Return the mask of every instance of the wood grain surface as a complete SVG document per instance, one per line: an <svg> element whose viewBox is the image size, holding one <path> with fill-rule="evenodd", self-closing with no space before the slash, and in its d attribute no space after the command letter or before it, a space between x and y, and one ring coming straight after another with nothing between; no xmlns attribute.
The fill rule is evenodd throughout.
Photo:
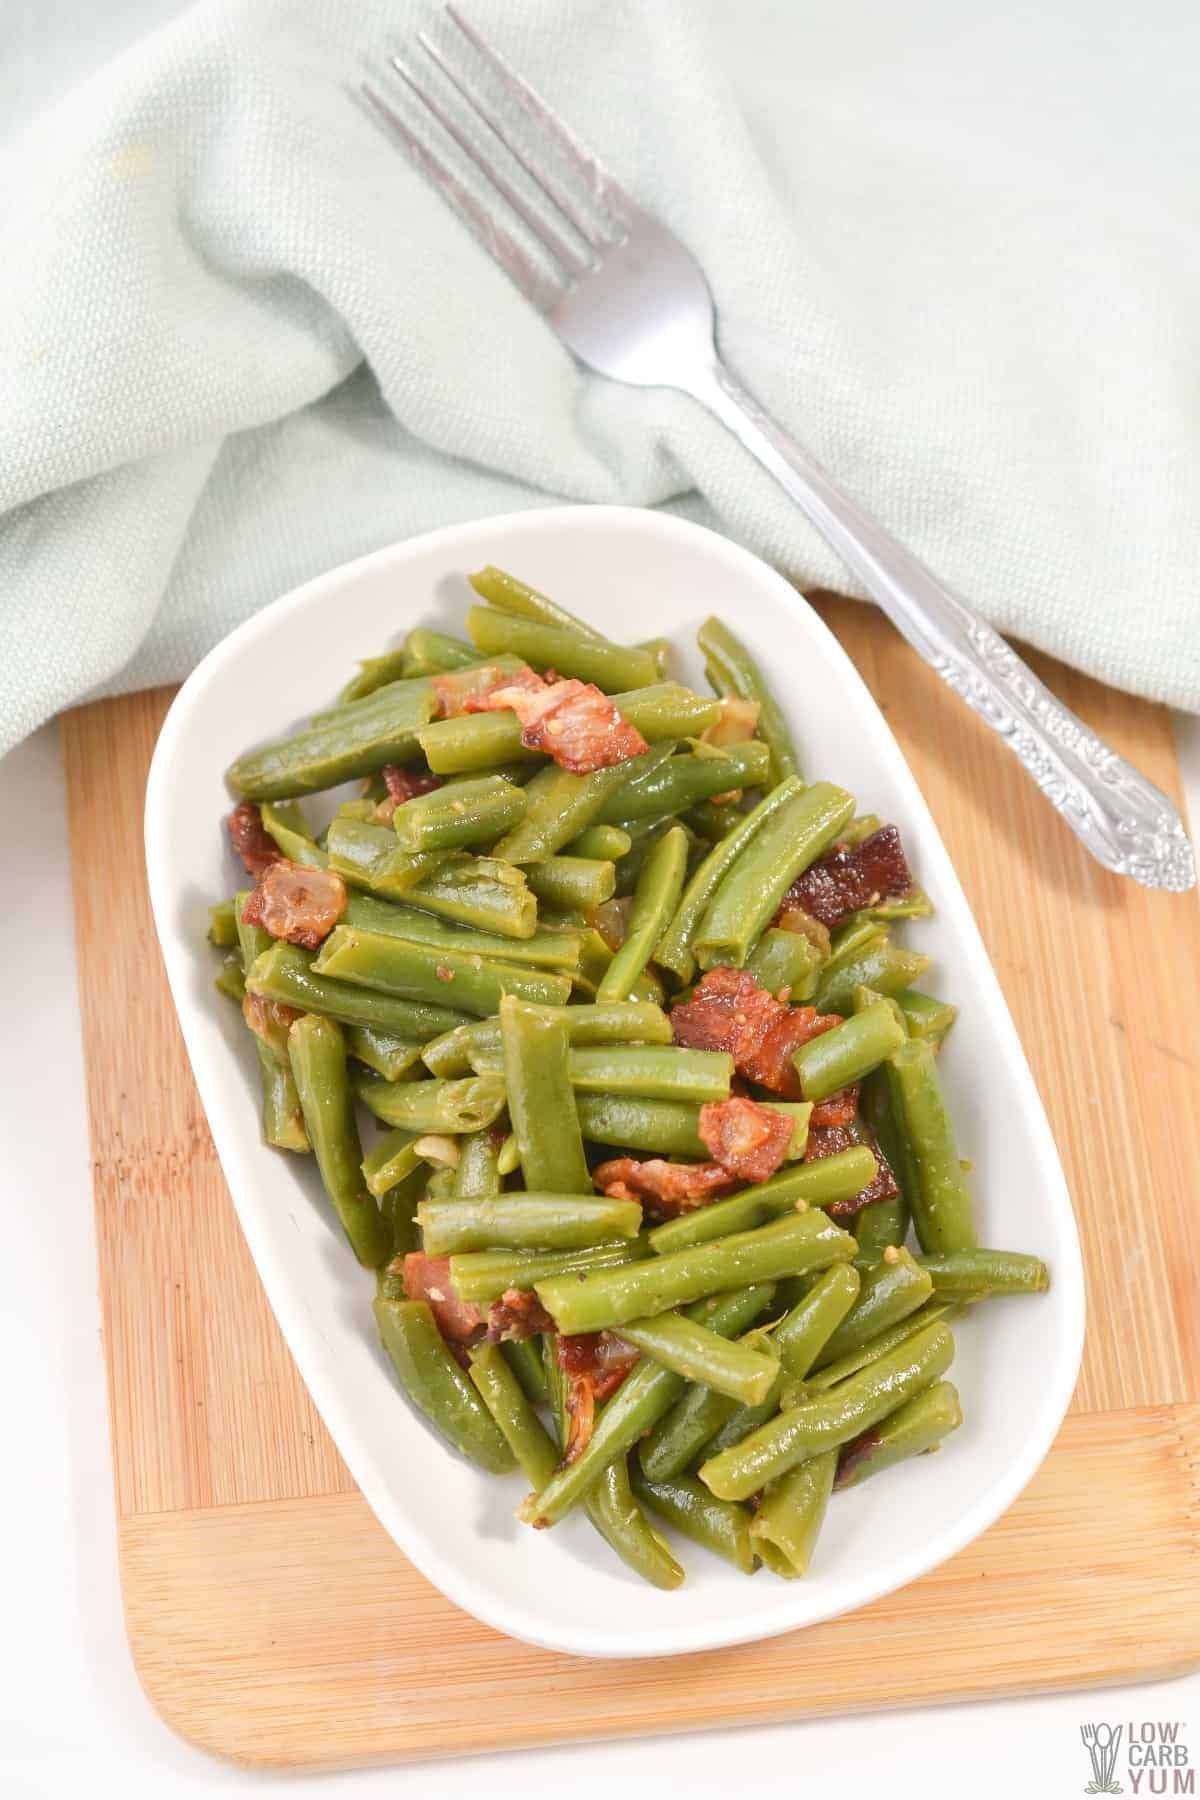
<svg viewBox="0 0 1200 1800"><path fill-rule="evenodd" d="M181 1734L218 1753L265 1765L319 1767L1150 1677L1200 1663L1196 1458L1200 1445L1193 1195L1200 1173L1200 1021L1194 1001L1200 930L1198 899L1148 893L1098 868L1012 760L870 610L824 597L819 604L887 714L946 838L1017 1023L1062 1153L1083 1239L1091 1323L1072 1414L1039 1476L1002 1522L941 1570L855 1615L765 1644L652 1663L585 1663L507 1641L449 1605L406 1563L368 1513L303 1388L258 1286L208 1135L161 969L145 891L141 817L146 768L170 695L165 690L92 705L64 719L102 1303L125 1603L133 1656L148 1694ZM1054 691L1176 799L1180 786L1167 714L1033 657Z"/></svg>

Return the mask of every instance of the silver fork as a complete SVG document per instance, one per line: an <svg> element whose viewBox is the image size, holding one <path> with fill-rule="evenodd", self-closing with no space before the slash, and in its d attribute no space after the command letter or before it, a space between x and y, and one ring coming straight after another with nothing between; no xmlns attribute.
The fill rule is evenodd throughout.
<svg viewBox="0 0 1200 1800"><path fill-rule="evenodd" d="M1062 705L1002 638L850 498L737 381L716 350L714 304L703 271L682 243L635 202L617 180L452 4L443 9L456 34L453 55L421 32L418 42L444 76L441 98L429 71L421 78L397 56L390 63L405 87L491 190L489 205L409 126L392 100L368 81L361 88L376 113L580 362L602 375L634 385L681 389L710 410L781 485L915 650L1003 739L1051 803L1104 867L1148 886L1183 892L1195 883L1194 857L1177 812L1166 796ZM520 133L488 95L500 91L522 116Z"/></svg>

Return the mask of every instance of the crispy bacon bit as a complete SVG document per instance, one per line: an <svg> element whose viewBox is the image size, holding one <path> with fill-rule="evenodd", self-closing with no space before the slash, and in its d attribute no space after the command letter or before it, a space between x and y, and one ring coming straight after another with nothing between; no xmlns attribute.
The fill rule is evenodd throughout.
<svg viewBox="0 0 1200 1800"><path fill-rule="evenodd" d="M877 1427L871 1427L841 1447L838 1456L833 1485L835 1489L847 1485L859 1464L869 1459L882 1442L882 1437Z"/></svg>
<svg viewBox="0 0 1200 1800"><path fill-rule="evenodd" d="M574 773L588 773L626 761L647 751L647 742L596 685L573 679L560 680L534 691L523 684L506 683L492 689L485 699L489 709L515 711L522 728L521 736L524 747L548 754L561 768Z"/></svg>
<svg viewBox="0 0 1200 1800"><path fill-rule="evenodd" d="M857 1083L837 1091L822 1101L815 1104L810 1119L810 1130L849 1125L856 1116L858 1107L859 1087Z"/></svg>
<svg viewBox="0 0 1200 1800"><path fill-rule="evenodd" d="M638 1361L638 1352L612 1332L604 1331L598 1333L559 1335L556 1344L557 1360L568 1381L566 1406L570 1423L564 1462L573 1462L581 1455L592 1435L596 1407L615 1392Z"/></svg>
<svg viewBox="0 0 1200 1800"><path fill-rule="evenodd" d="M487 1319L487 1336L490 1343L523 1340L555 1329L553 1318L542 1305L533 1291L511 1288L489 1307Z"/></svg>
<svg viewBox="0 0 1200 1800"><path fill-rule="evenodd" d="M387 790L387 797L376 806L374 818L379 822L387 823L391 822L398 807L418 795L436 790L442 785L441 778L431 774L420 774L386 763L380 772Z"/></svg>
<svg viewBox="0 0 1200 1800"><path fill-rule="evenodd" d="M488 663L477 667L434 676L431 683L435 700L435 716L442 719L477 711L489 710L487 695L498 686L530 686L537 689L543 685L542 678L529 668L522 668L514 673L499 674L494 663Z"/></svg>
<svg viewBox="0 0 1200 1800"><path fill-rule="evenodd" d="M449 1259L429 1256L422 1252L411 1252L404 1256L403 1283L406 1297L411 1300L425 1300L430 1306L442 1336L451 1344L468 1344L477 1341L483 1335L484 1319L478 1306L461 1301L455 1293L451 1283Z"/></svg>
<svg viewBox="0 0 1200 1800"><path fill-rule="evenodd" d="M593 1181L602 1192L614 1198L642 1198L647 1218L661 1221L695 1209L728 1192L737 1185L737 1175L717 1163L675 1163L659 1158L641 1161L626 1157L613 1159L598 1166L593 1172Z"/></svg>
<svg viewBox="0 0 1200 1800"><path fill-rule="evenodd" d="M254 1033L272 1048L277 1049L284 1043L290 1025L302 1015L300 1011L280 1002L268 1000L260 995L247 992L243 997L242 1009L245 1022Z"/></svg>
<svg viewBox="0 0 1200 1800"><path fill-rule="evenodd" d="M851 1219L866 1206L895 1197L900 1191L895 1175L881 1147L873 1136L856 1137L845 1125L812 1127L811 1122L804 1161L820 1160L853 1147L864 1140L875 1156L878 1166L876 1175L869 1184L852 1197L832 1204L825 1209L828 1215L838 1221Z"/></svg>
<svg viewBox="0 0 1200 1800"><path fill-rule="evenodd" d="M527 665L513 673L496 677L491 669L486 671L491 678L484 684L470 691L465 697L461 710L466 713L509 709L509 701L496 701L495 696L501 691L539 695L547 691L547 681Z"/></svg>
<svg viewBox="0 0 1200 1800"><path fill-rule="evenodd" d="M912 887L912 878L896 826L886 825L854 847L841 843L808 868L791 886L784 898L783 909L799 907L831 929L854 911L908 893Z"/></svg>
<svg viewBox="0 0 1200 1800"><path fill-rule="evenodd" d="M790 1059L798 1047L842 1021L839 1014L821 1015L809 1006L789 1007L764 990L748 971L721 966L707 972L694 989L691 1000L675 1007L671 1014L674 1043L692 1047L730 1052L740 1075L787 1098L800 1098L799 1083Z"/></svg>
<svg viewBox="0 0 1200 1800"><path fill-rule="evenodd" d="M346 888L341 876L327 869L302 865L280 858L262 871L242 910L242 923L260 925L274 937L312 949L318 947L345 911L347 900Z"/></svg>
<svg viewBox="0 0 1200 1800"><path fill-rule="evenodd" d="M282 854L263 826L260 809L253 801L243 800L229 815L226 822L234 850L239 855L248 874L257 879L268 866L282 859Z"/></svg>
<svg viewBox="0 0 1200 1800"><path fill-rule="evenodd" d="M793 1136L793 1121L785 1115L752 1099L735 1096L728 1101L702 1105L697 1128L701 1139L718 1164L740 1179L749 1182L761 1182L773 1175L784 1161Z"/></svg>

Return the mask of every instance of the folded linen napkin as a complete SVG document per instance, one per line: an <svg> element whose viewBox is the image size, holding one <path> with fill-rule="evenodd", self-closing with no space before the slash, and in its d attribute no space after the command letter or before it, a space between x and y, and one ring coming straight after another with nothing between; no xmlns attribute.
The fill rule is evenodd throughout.
<svg viewBox="0 0 1200 1800"><path fill-rule="evenodd" d="M405 41L437 15L414 0L205 0L75 91L6 149L0 241L0 750L80 697L177 678L236 623L297 582L365 551L441 523L564 500L665 505L718 525L807 585L850 586L834 556L730 437L683 395L625 389L584 373L352 96L365 57ZM842 482L997 624L1114 683L1200 711L1200 318L1195 220L1200 124L1188 87L1200 52L1200 18L1155 0L1136 10L1075 0L995 13L946 0L840 0L837 7L764 0L466 0L472 18L694 251L710 275L730 365Z"/></svg>

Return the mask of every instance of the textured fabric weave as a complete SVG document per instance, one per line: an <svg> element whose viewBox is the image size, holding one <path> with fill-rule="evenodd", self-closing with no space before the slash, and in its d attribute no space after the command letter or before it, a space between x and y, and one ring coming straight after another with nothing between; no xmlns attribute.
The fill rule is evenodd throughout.
<svg viewBox="0 0 1200 1800"><path fill-rule="evenodd" d="M667 505L720 526L804 584L850 587L832 554L728 435L682 395L624 389L584 373L352 97L362 59L428 25L432 9L409 0L208 0L113 64L8 147L0 174L0 749L81 696L177 678L236 623L299 581L375 547L440 524L561 500ZM960 0L737 0L466 0L472 17L694 251L709 272L729 363L835 475L995 623L1114 683L1200 711L1200 232L1200 112L1194 104L1200 14L1159 0L1134 9L1068 0L1022 10L963 7Z"/></svg>

